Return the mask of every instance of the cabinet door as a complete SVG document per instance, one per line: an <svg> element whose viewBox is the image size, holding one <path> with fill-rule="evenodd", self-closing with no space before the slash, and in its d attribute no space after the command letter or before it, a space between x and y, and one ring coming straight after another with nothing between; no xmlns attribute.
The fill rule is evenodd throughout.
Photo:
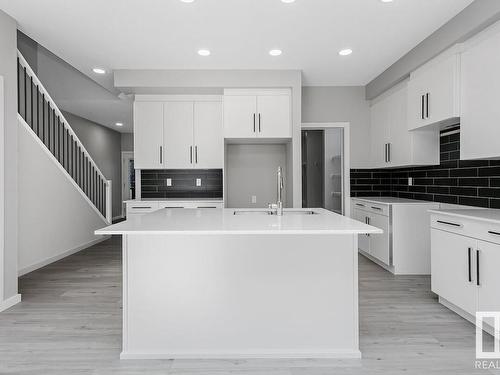
<svg viewBox="0 0 500 375"><path fill-rule="evenodd" d="M377 259L390 266L390 259L389 252L390 254L389 241L389 218L385 216L376 214L369 214L369 224L383 230L383 234L374 234L370 235L370 254Z"/></svg>
<svg viewBox="0 0 500 375"><path fill-rule="evenodd" d="M211 168L223 168L223 159L224 147L222 121L222 102L195 102L194 105L194 163L196 168L210 169Z"/></svg>
<svg viewBox="0 0 500 375"><path fill-rule="evenodd" d="M370 136L371 140L371 145L370 149L371 159L374 167L382 167L387 166L386 157L386 144L388 143L389 115L387 99L382 100L373 104L370 109L371 123L371 132Z"/></svg>
<svg viewBox="0 0 500 375"><path fill-rule="evenodd" d="M259 137L270 138L287 138L291 137L291 120L290 95L262 95L257 97L257 109L258 113L257 124L257 133Z"/></svg>
<svg viewBox="0 0 500 375"><path fill-rule="evenodd" d="M500 311L500 271L500 245L483 241L478 241L477 249L479 252L479 286L477 287L478 293L478 311ZM474 262L474 271L476 271L476 265Z"/></svg>
<svg viewBox="0 0 500 375"><path fill-rule="evenodd" d="M499 31L475 45L470 47L462 54L461 67L462 90L461 97L461 159L491 158L500 156L500 93L498 89L500 85L500 31Z"/></svg>
<svg viewBox="0 0 500 375"><path fill-rule="evenodd" d="M369 235L365 234L362 234L358 235L358 248L366 253L370 253L370 246ZM357 220L361 222L366 223L366 219L367 215L364 211L358 209L354 209L353 212L353 219Z"/></svg>
<svg viewBox="0 0 500 375"><path fill-rule="evenodd" d="M412 146L412 133L408 130L407 121L407 90L406 85L395 92L389 97L389 141L388 158L390 166L402 166L411 164Z"/></svg>
<svg viewBox="0 0 500 375"><path fill-rule="evenodd" d="M134 102L134 161L136 169L155 169L164 168L163 129L163 103L159 102Z"/></svg>
<svg viewBox="0 0 500 375"><path fill-rule="evenodd" d="M166 168L173 169L179 169L192 168L194 164L193 131L193 102L165 102L164 107L164 134L165 162Z"/></svg>
<svg viewBox="0 0 500 375"><path fill-rule="evenodd" d="M411 130L459 116L459 75L458 68L459 64L458 59L460 58L458 54L454 54L439 61L433 62L422 71L411 77L408 86L408 128Z"/></svg>
<svg viewBox="0 0 500 375"><path fill-rule="evenodd" d="M476 286L474 280L473 264L474 262L474 250L476 247L476 240L463 236L432 228L431 231L431 290L435 293L461 308L471 314L475 314L476 308ZM469 263L469 248L471 253L471 259Z"/></svg>
<svg viewBox="0 0 500 375"><path fill-rule="evenodd" d="M257 134L257 101L256 96L234 95L224 95L224 138L254 138Z"/></svg>

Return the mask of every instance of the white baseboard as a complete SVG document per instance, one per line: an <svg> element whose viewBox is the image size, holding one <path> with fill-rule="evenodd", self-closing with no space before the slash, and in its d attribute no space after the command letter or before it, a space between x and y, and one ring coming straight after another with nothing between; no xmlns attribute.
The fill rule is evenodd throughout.
<svg viewBox="0 0 500 375"><path fill-rule="evenodd" d="M19 269L18 274L19 277L52 263L68 256L76 253L89 247L106 240L110 238L110 236L99 236L99 237L87 243L83 244L71 249L65 251L59 254L43 260L39 262L32 264L21 269Z"/></svg>
<svg viewBox="0 0 500 375"><path fill-rule="evenodd" d="M143 359L358 359L362 357L360 350L337 350L325 352L306 351L302 352L287 352L263 350L258 352L248 352L244 351L240 352L229 351L211 352L193 352L147 353L121 352L120 357L121 360Z"/></svg>
<svg viewBox="0 0 500 375"><path fill-rule="evenodd" d="M13 306L21 301L21 294L17 294L1 302L0 303L0 312L4 311Z"/></svg>

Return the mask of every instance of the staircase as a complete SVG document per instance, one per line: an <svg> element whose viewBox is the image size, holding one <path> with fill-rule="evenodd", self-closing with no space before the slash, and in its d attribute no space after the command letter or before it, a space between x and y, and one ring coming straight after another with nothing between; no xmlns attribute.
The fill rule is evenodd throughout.
<svg viewBox="0 0 500 375"><path fill-rule="evenodd" d="M18 69L17 73L18 93L18 118L21 124L29 128L42 146L50 154L74 185L98 214L110 224L112 219L111 181L106 179L65 118L22 55L18 51Z"/></svg>

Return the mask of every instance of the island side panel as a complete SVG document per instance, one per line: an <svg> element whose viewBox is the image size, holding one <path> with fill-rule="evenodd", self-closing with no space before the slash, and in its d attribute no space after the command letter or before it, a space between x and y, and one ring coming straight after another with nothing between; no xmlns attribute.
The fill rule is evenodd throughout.
<svg viewBox="0 0 500 375"><path fill-rule="evenodd" d="M216 235L131 235L125 237L124 254L124 344L121 358L242 358L255 357L290 358L359 357L358 339L357 262L357 237L351 234L335 235Z"/></svg>

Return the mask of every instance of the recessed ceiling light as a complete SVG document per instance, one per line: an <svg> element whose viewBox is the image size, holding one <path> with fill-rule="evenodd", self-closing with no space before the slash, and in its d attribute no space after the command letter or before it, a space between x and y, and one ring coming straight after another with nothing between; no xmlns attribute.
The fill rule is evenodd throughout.
<svg viewBox="0 0 500 375"><path fill-rule="evenodd" d="M383 3L388 3L393 2L393 0L379 0Z"/></svg>
<svg viewBox="0 0 500 375"><path fill-rule="evenodd" d="M282 53L283 52L279 49L273 49L269 51L269 54L272 56L280 56Z"/></svg>
<svg viewBox="0 0 500 375"><path fill-rule="evenodd" d="M339 51L339 55L344 56L350 55L353 51L352 50L347 48L348 49L343 49Z"/></svg>
<svg viewBox="0 0 500 375"><path fill-rule="evenodd" d="M93 72L97 74L105 74L106 72L106 70L105 69L96 67L97 68L93 68Z"/></svg>
<svg viewBox="0 0 500 375"><path fill-rule="evenodd" d="M123 125L124 124L120 122L116 122L115 125L119 127L122 127Z"/></svg>
<svg viewBox="0 0 500 375"><path fill-rule="evenodd" d="M201 56L208 56L212 53L207 49L200 49L199 51L198 49L198 54Z"/></svg>
<svg viewBox="0 0 500 375"><path fill-rule="evenodd" d="M295 2L295 0L280 0L284 3L291 3Z"/></svg>
<svg viewBox="0 0 500 375"><path fill-rule="evenodd" d="M193 0L180 0L181 2L186 3L191 3L195 1Z"/></svg>

